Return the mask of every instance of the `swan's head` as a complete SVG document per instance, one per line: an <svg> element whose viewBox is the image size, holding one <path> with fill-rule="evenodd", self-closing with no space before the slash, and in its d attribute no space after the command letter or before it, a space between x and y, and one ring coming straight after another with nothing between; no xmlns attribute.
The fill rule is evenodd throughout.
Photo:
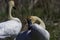
<svg viewBox="0 0 60 40"><path fill-rule="evenodd" d="M9 6L10 7L14 7L15 6L14 1L15 0L11 0L8 2Z"/></svg>
<svg viewBox="0 0 60 40"><path fill-rule="evenodd" d="M36 19L39 17L35 16L28 16L27 18L29 21L30 19L32 23L39 23L37 24L41 23Z"/></svg>

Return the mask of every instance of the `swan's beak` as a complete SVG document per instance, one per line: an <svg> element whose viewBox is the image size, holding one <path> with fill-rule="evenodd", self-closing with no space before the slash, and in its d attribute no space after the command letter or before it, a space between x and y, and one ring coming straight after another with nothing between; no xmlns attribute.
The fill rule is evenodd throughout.
<svg viewBox="0 0 60 40"><path fill-rule="evenodd" d="M16 7L13 7L13 9L16 9Z"/></svg>

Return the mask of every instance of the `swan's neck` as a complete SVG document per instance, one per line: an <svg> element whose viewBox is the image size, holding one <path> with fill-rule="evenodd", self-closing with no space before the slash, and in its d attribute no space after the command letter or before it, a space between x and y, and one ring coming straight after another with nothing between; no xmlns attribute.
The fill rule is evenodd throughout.
<svg viewBox="0 0 60 40"><path fill-rule="evenodd" d="M9 19L13 19L14 18L11 13L12 7L13 6L9 6Z"/></svg>
<svg viewBox="0 0 60 40"><path fill-rule="evenodd" d="M14 6L14 0L13 2L12 0L8 2L9 8L8 7L9 11L9 16L8 14L9 18L7 19L14 19L14 18L11 13L12 9Z"/></svg>
<svg viewBox="0 0 60 40"><path fill-rule="evenodd" d="M11 12L13 7L11 6L9 6L9 20L14 20L20 22L20 20L19 19L12 16Z"/></svg>
<svg viewBox="0 0 60 40"><path fill-rule="evenodd" d="M14 19L14 18L11 13L13 6L9 6L9 13L8 17L9 15L8 19Z"/></svg>
<svg viewBox="0 0 60 40"><path fill-rule="evenodd" d="M41 25L44 29L45 27L45 25L43 21L39 18L36 19L40 22L40 27Z"/></svg>

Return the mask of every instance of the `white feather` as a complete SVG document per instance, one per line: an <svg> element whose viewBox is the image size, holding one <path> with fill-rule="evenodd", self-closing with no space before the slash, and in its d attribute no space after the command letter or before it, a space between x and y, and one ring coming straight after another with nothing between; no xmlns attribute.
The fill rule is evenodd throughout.
<svg viewBox="0 0 60 40"><path fill-rule="evenodd" d="M22 26L21 22L18 22L14 20L10 20L5 22L0 23L0 38L2 36L6 37L5 36L7 37L13 35L18 35L18 34L20 31L22 27Z"/></svg>

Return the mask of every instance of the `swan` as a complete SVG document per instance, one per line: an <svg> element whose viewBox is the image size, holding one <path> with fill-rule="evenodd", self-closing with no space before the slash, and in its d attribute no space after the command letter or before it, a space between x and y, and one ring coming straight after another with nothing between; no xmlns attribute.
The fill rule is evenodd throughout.
<svg viewBox="0 0 60 40"><path fill-rule="evenodd" d="M44 23L39 17L35 16L31 16L27 18L28 24L29 28L30 27L32 35L32 40L49 40L50 38L50 34L49 33L45 28L45 24ZM39 24L33 22L36 21L37 20L42 23ZM35 39L35 37L36 37L36 38Z"/></svg>
<svg viewBox="0 0 60 40"><path fill-rule="evenodd" d="M42 19L36 16L28 16L28 19L31 19L32 23L33 23L37 22L39 25L45 29L46 29L45 25L43 21L44 20L40 20Z"/></svg>
<svg viewBox="0 0 60 40"><path fill-rule="evenodd" d="M1 22L0 25L0 38L4 39L3 38L14 36L15 38L21 30L22 26L22 25L21 21L17 18L16 18L11 15L11 11L14 6L14 1L12 0L8 2L9 4L9 20L4 22Z"/></svg>
<svg viewBox="0 0 60 40"><path fill-rule="evenodd" d="M32 19L30 17L27 17L28 26L29 28L28 28L29 29L23 32L19 33L18 36L16 37L16 40L49 40L50 39L50 35L49 32L46 29L44 29L45 28L40 26L40 24L37 24L37 23L33 23ZM37 17L37 16L33 16L33 17ZM35 18L35 19L38 20ZM31 16L32 17L32 16Z"/></svg>

